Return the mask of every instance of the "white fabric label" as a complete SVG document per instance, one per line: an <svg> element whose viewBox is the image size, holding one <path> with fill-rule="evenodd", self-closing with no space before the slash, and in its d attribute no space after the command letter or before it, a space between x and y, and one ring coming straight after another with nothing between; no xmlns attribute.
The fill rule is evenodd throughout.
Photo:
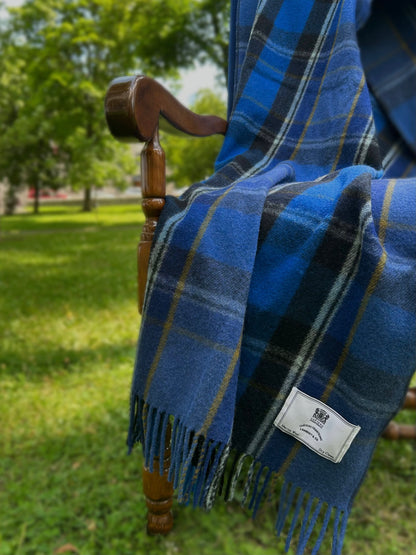
<svg viewBox="0 0 416 555"><path fill-rule="evenodd" d="M336 463L340 462L350 446L353 440L361 428L348 422L338 413L322 402L304 393L294 386L275 420L274 425L284 432L294 437L321 456Z"/></svg>

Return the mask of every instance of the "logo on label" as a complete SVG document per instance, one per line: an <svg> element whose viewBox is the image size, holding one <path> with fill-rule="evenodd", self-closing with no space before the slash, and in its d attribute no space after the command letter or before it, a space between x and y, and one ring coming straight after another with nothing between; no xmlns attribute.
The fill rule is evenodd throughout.
<svg viewBox="0 0 416 555"><path fill-rule="evenodd" d="M325 425L330 416L327 411L321 408L316 408L314 413L310 420L311 421L321 428Z"/></svg>
<svg viewBox="0 0 416 555"><path fill-rule="evenodd" d="M331 407L320 401L293 387L273 424L282 431L292 436L319 455L335 463L339 463L349 448L352 442L360 430L360 426L351 424Z"/></svg>

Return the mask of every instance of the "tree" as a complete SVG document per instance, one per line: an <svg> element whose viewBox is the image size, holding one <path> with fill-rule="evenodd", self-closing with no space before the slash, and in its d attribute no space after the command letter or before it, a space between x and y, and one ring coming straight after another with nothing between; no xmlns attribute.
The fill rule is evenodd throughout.
<svg viewBox="0 0 416 555"><path fill-rule="evenodd" d="M224 69L226 48L225 15L228 5L226 0L218 5L212 0L126 0L122 3L117 0L29 0L20 7L11 9L0 52L8 82L0 86L0 105L6 105L5 111L0 114L0 127L4 132L0 139L3 161L0 165L0 176L6 177L13 188L20 183L29 184L38 188L45 185L56 186L66 178L71 186L84 188L84 209L91 209L91 188L110 184L121 185L127 174L133 172L130 151L110 137L103 118L103 98L110 79L121 75L144 72L154 76L175 76L179 67L189 67L197 60L210 60Z"/></svg>
<svg viewBox="0 0 416 555"><path fill-rule="evenodd" d="M153 76L164 75L169 71L179 68L191 67L196 63L209 63L215 65L221 73L223 82L227 83L228 63L228 36L230 5L230 0L160 0L155 0L144 3L137 21L137 37L142 37L138 44L143 70Z"/></svg>
<svg viewBox="0 0 416 555"><path fill-rule="evenodd" d="M51 124L44 112L42 104L32 102L28 75L24 70L25 60L17 56L8 32L3 30L0 36L1 52L0 67L0 178L7 179L9 185L6 200L6 213L13 213L16 203L16 193L22 184L30 185L35 190L34 201L34 211L38 212L40 188L44 186L55 189L63 184L63 166L64 160L62 154L51 139Z"/></svg>
<svg viewBox="0 0 416 555"><path fill-rule="evenodd" d="M203 138L191 138L186 136L182 136L163 134L162 141L162 145L166 153L166 157L168 162L169 177L174 183L178 187L188 186L204 179L213 173L214 163L221 147L223 137L219 136L214 136ZM192 110L200 114L210 114L225 117L226 111L226 106L219 95L210 90L201 90L197 95L195 101L191 107Z"/></svg>
<svg viewBox="0 0 416 555"><path fill-rule="evenodd" d="M65 177L74 188L84 188L84 210L91 210L91 187L126 183L126 175L133 172L133 161L129 150L113 140L107 131L103 115L103 99L108 78L105 62L110 62L111 49L106 48L106 38L99 26L110 22L97 16L96 11L102 4L87 4L83 1L63 2L33 0L12 11L12 16L9 23L7 53L11 62L19 60L23 67L13 83L12 96L21 100L8 110L8 117L2 119L5 132L0 142L3 156L2 173L13 187L20 182L33 186L37 192L42 186L56 187Z"/></svg>

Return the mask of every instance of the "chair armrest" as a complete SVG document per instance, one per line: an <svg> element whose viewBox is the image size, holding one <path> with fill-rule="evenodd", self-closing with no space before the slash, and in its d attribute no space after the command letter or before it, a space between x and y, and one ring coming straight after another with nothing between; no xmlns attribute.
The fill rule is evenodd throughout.
<svg viewBox="0 0 416 555"><path fill-rule="evenodd" d="M161 116L176 129L191 135L203 137L215 134L225 134L227 124L225 120L219 117L198 115L187 109L162 86L151 78L142 75L134 77L123 77L115 79L110 83L105 99L105 111L108 127L115 138L124 142L142 141L146 143L141 151L141 173L142 207L146 218L142 231L138 249L138 303L140 313L143 306L151 245L159 216L165 203L166 181L165 154L159 142L159 120Z"/></svg>
<svg viewBox="0 0 416 555"><path fill-rule="evenodd" d="M187 134L202 137L217 134L225 134L227 122L218 116L198 115L186 108L170 93L156 81L148 77L140 75L135 77L122 77L115 79L110 83L105 99L105 112L108 126L114 137L123 142L132 142L136 140L147 142L153 138L158 129L160 115L175 128Z"/></svg>

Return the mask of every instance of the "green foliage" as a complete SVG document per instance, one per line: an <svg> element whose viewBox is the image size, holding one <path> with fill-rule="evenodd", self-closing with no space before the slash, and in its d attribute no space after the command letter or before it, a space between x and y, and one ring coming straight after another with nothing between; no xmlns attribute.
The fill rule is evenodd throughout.
<svg viewBox="0 0 416 555"><path fill-rule="evenodd" d="M221 70L223 83L227 81L228 43L228 36L230 5L230 0L183 0L179 2L175 0L154 0L143 3L141 8L136 27L138 46L143 69L151 75L159 75L182 67L191 67L198 62L209 62L217 66Z"/></svg>
<svg viewBox="0 0 416 555"><path fill-rule="evenodd" d="M182 135L174 135L164 134L162 144L165 151L169 172L168 180L171 180L178 187L189 186L206 178L213 173L214 163L221 147L223 137L218 135L204 138L192 138ZM203 90L198 93L195 102L190 108L198 114L215 115L226 118L226 104L221 100L220 96L209 90Z"/></svg>
<svg viewBox="0 0 416 555"><path fill-rule="evenodd" d="M215 62L224 73L226 67L228 0L218 4L208 0L125 0L27 0L21 7L12 9L0 37L0 179L7 179L12 189L26 184L38 190L42 187L56 188L64 184L85 189L87 206L91 188L107 185L126 186L126 176L135 172L129 147L116 143L107 130L103 112L103 100L108 83L112 78L128 73L147 72L151 75L176 76L178 67L189 67L199 60Z"/></svg>
<svg viewBox="0 0 416 555"><path fill-rule="evenodd" d="M0 555L49 555L63 553L78 553L84 555L284 555L284 541L274 538L275 500L266 503L255 522L235 503L225 505L220 499L210 514L174 505L175 529L167 538L146 536L144 527L146 507L140 484L141 457L137 449L127 458L125 448L129 390L139 321L136 312L136 244L143 216L134 205L113 207L103 206L93 213L80 213L79 208L43 207L39 216L21 215L2 221L0 284L0 387L1 395L0 428ZM416 501L414 495L415 457L412 443L380 440L372 464L355 502L348 528L344 552L350 555L401 555L415 552L414 520ZM329 555L331 541L328 537L320 553Z"/></svg>
<svg viewBox="0 0 416 555"><path fill-rule="evenodd" d="M89 189L106 185L126 186L126 176L134 172L134 164L128 147L117 144L106 129L103 112L103 100L111 69L121 73L131 66L134 56L127 56L126 49L118 48L117 39L126 39L122 20L112 20L116 7L115 2L74 0L70 2L51 0L31 0L12 10L2 43L2 61L4 78L0 85L0 101L4 109L0 118L0 148L1 154L0 177L7 178L11 186L30 185L38 190L45 186L55 188L67 183L76 188Z"/></svg>

